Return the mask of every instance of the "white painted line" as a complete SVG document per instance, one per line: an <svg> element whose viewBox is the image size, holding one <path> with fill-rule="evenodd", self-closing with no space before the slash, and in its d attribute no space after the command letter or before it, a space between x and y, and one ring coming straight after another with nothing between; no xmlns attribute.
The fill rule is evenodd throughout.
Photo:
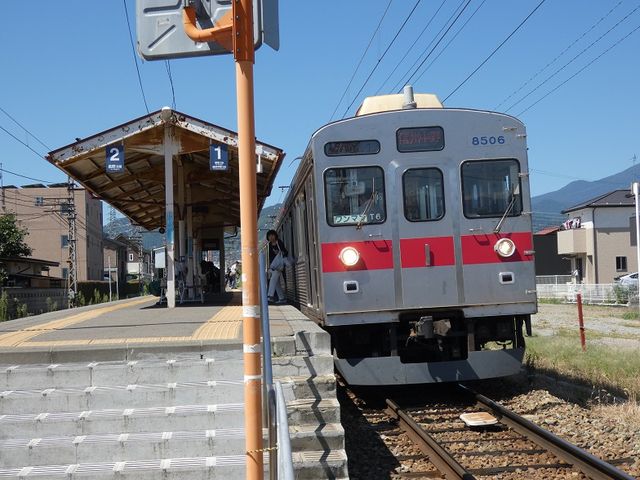
<svg viewBox="0 0 640 480"><path fill-rule="evenodd" d="M214 379L214 381L207 381L207 386L210 387L214 387L218 384L217 383Z"/></svg>
<svg viewBox="0 0 640 480"><path fill-rule="evenodd" d="M117 462L114 464L113 471L114 472L119 473L123 471L125 467L126 462Z"/></svg>
<svg viewBox="0 0 640 480"><path fill-rule="evenodd" d="M128 386L127 384L126 390L128 391L132 391L136 389L137 385L133 384L129 384Z"/></svg>
<svg viewBox="0 0 640 480"><path fill-rule="evenodd" d="M129 361L128 363L127 361L127 366L131 367L135 366L138 362L139 361Z"/></svg>
<svg viewBox="0 0 640 480"><path fill-rule="evenodd" d="M46 419L49 415L49 413L40 413L35 418L35 420L36 422L40 422Z"/></svg>
<svg viewBox="0 0 640 480"><path fill-rule="evenodd" d="M123 412L123 416L127 417L132 415L134 411L134 409L125 409Z"/></svg>
<svg viewBox="0 0 640 480"><path fill-rule="evenodd" d="M162 439L163 441L170 440L172 438L173 434L172 432L163 432L162 435Z"/></svg>
<svg viewBox="0 0 640 480"><path fill-rule="evenodd" d="M207 405L207 412L216 412L218 408L217 409L217 405Z"/></svg>
<svg viewBox="0 0 640 480"><path fill-rule="evenodd" d="M99 365L99 362L92 362L87 365L87 367L90 369L92 369Z"/></svg>
<svg viewBox="0 0 640 480"><path fill-rule="evenodd" d="M177 408L173 406L171 407L166 407L165 410L165 415L171 415L175 413L176 409Z"/></svg>
<svg viewBox="0 0 640 480"><path fill-rule="evenodd" d="M6 390L8 391L4 391L0 392L0 398L3 398L8 397L12 392L13 394L13 390Z"/></svg>
<svg viewBox="0 0 640 480"><path fill-rule="evenodd" d="M119 443L123 443L127 441L129 437L130 434L128 433L123 433L118 436L118 441Z"/></svg>
<svg viewBox="0 0 640 480"><path fill-rule="evenodd" d="M85 387L84 392L86 394L90 394L94 392L98 387L96 386Z"/></svg>
<svg viewBox="0 0 640 480"><path fill-rule="evenodd" d="M81 444L86 438L86 435L81 435L83 436L76 436L72 442L75 445Z"/></svg>
<svg viewBox="0 0 640 480"><path fill-rule="evenodd" d="M262 378L263 377L259 374L257 375L244 375L244 383L246 383L258 380L259 382Z"/></svg>
<svg viewBox="0 0 640 480"><path fill-rule="evenodd" d="M69 475L73 475L78 468L80 466L77 464L71 464L73 465L69 465L65 471L65 474L71 476Z"/></svg>
<svg viewBox="0 0 640 480"><path fill-rule="evenodd" d="M216 430L206 430L206 438L214 438L216 436L215 431Z"/></svg>
<svg viewBox="0 0 640 480"><path fill-rule="evenodd" d="M167 470L171 467L171 459L162 459L160 463L160 467L161 469L166 471Z"/></svg>
<svg viewBox="0 0 640 480"><path fill-rule="evenodd" d="M59 364L52 364L47 367L48 370L53 370L59 366L61 365Z"/></svg>
<svg viewBox="0 0 640 480"><path fill-rule="evenodd" d="M57 389L54 388L50 388L46 389L41 392L42 396L46 396L52 393Z"/></svg>
<svg viewBox="0 0 640 480"><path fill-rule="evenodd" d="M91 411L82 411L78 417L79 420L82 420L87 418L91 413Z"/></svg>
<svg viewBox="0 0 640 480"><path fill-rule="evenodd" d="M212 468L216 466L216 457L206 457L205 466L209 468Z"/></svg>
<svg viewBox="0 0 640 480"><path fill-rule="evenodd" d="M17 476L20 478L22 478L28 476L33 469L35 467L27 466L29 467L24 467L19 471Z"/></svg>
<svg viewBox="0 0 640 480"><path fill-rule="evenodd" d="M41 441L43 439L39 438L36 438L32 439L28 442L27 447L31 449L32 448L36 447Z"/></svg>
<svg viewBox="0 0 640 480"><path fill-rule="evenodd" d="M168 383L167 386L168 389L173 390L177 388L177 383Z"/></svg>

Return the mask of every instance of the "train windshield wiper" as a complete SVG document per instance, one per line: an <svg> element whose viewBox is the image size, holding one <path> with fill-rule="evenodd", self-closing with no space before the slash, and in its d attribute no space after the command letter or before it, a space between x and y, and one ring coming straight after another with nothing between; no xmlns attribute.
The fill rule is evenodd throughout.
<svg viewBox="0 0 640 480"><path fill-rule="evenodd" d="M356 229L358 230L362 228L362 224L365 222L367 215L375 200L377 195L375 188L375 179L372 179L372 192L370 197L367 201L364 209L356 225Z"/></svg>
<svg viewBox="0 0 640 480"><path fill-rule="evenodd" d="M516 200L520 193L520 189L519 184L516 184L513 189L511 193L511 198L509 203L506 209L501 218L494 228L493 232L497 234L500 232L503 225L507 217L512 210L515 204Z"/></svg>

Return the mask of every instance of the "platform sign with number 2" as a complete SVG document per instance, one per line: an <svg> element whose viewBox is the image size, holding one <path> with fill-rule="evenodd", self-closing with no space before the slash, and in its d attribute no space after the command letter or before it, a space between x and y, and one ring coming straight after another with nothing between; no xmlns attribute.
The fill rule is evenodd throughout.
<svg viewBox="0 0 640 480"><path fill-rule="evenodd" d="M120 144L116 145L106 146L106 156L105 169L107 173L119 173L124 171L124 158L125 160L124 151L125 153L124 145Z"/></svg>
<svg viewBox="0 0 640 480"><path fill-rule="evenodd" d="M228 146L225 144L211 144L210 147L210 171L226 171L228 168Z"/></svg>

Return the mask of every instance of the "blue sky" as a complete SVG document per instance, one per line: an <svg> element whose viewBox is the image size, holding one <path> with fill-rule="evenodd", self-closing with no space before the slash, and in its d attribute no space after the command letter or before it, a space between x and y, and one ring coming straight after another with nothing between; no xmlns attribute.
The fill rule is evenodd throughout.
<svg viewBox="0 0 640 480"><path fill-rule="evenodd" d="M640 158L640 93L640 29L581 72L576 72L640 25L640 5L637 0L546 0L516 34L464 85L445 102L445 106L504 110L577 56L571 63L507 112L516 115L576 73L571 80L518 117L527 124L532 191L534 195L552 191L575 179L594 180L630 167L634 153ZM70 0L63 2L35 2L27 12L21 2L6 2L5 17L11 19L0 32L0 106L53 149L146 113L137 79L122 0L94 2ZM268 204L280 200L279 186L288 184L295 170L294 158L303 153L311 133L329 120L389 0L311 1L280 0L280 52L261 47L256 56L256 128L259 139L283 148L288 154ZM391 89L457 9L467 3L456 0L421 0L384 59L380 58L416 2L412 0L394 0L336 115L352 115L364 96L372 95L382 86L381 93L393 93ZM477 12L414 86L417 92L436 93L443 101L539 4L541 0L472 0L425 65L430 63L477 8ZM232 129L236 129L234 67L231 56L173 60L171 64L178 110ZM60 172L0 130L0 159L5 169L50 181L64 180ZM164 62L142 62L138 59L145 93L151 111L171 103L171 91ZM0 125L43 154L48 151L0 112ZM383 83L440 6L440 11L388 83ZM135 39L135 1L126 0L127 5ZM30 182L5 173L4 184L21 184ZM353 98L377 62L378 67L359 97ZM528 84L506 102L502 102L533 76ZM539 72L570 45L574 44L551 65ZM611 31L592 46L588 46L613 27Z"/></svg>

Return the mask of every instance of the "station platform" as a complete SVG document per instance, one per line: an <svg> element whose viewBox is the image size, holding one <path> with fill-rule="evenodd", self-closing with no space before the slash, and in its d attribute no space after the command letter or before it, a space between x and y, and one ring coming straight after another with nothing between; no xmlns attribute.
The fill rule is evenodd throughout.
<svg viewBox="0 0 640 480"><path fill-rule="evenodd" d="M230 292L204 304L190 303L171 309L156 305L157 297L143 297L39 315L0 324L0 477L15 478L244 478L242 326L241 292ZM269 307L272 340L274 377L282 383L287 405L296 478L348 478L344 441L328 334L291 305Z"/></svg>

